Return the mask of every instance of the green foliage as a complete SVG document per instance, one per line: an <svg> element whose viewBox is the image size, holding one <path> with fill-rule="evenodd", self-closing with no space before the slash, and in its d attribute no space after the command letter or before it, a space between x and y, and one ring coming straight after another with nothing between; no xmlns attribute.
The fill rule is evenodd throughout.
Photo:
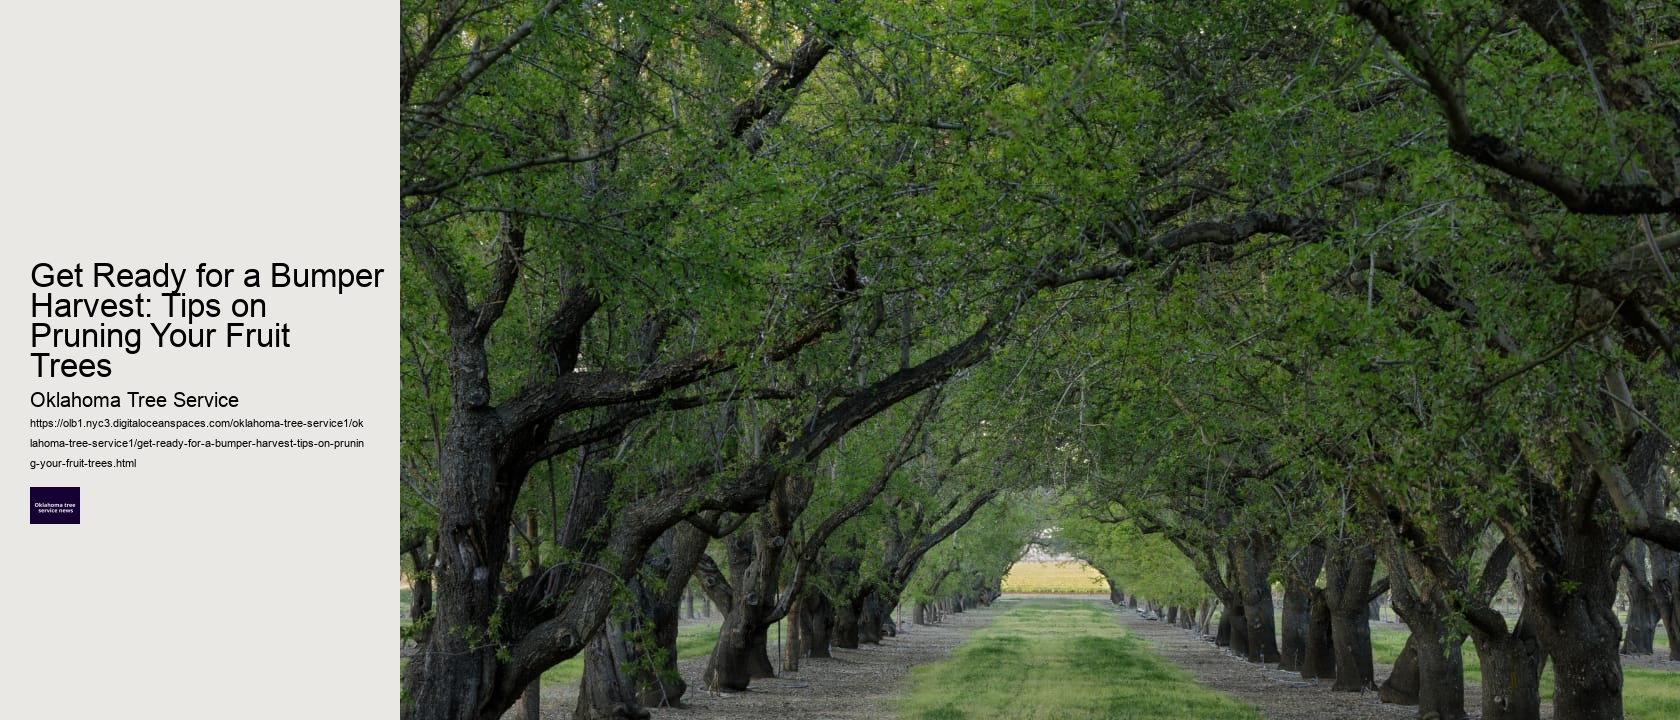
<svg viewBox="0 0 1680 720"><path fill-rule="evenodd" d="M1390 52L1371 22L1324 3L1080 2L561 4L536 17L528 5L403 2L402 519L406 541L483 514L460 498L515 497L513 554L541 565L599 560L555 545L575 481L586 466L614 477L608 510L586 537L600 541L623 509L704 474L711 492L788 447L830 410L874 392L974 336L991 362L942 375L943 404L875 505L835 533L822 557L854 559L858 571L819 583L881 581L894 543L934 526L984 489L1004 493L923 560L904 597L924 600L952 586L997 583L1029 537L1045 530L1128 592L1187 606L1205 597L1232 540L1264 536L1287 548L1377 532L1369 518L1402 517L1424 542L1448 549L1450 574L1469 577L1488 543L1449 538L1459 525L1515 536L1557 519L1534 499L1580 492L1571 481L1592 476L1580 442L1619 464L1635 432L1675 434L1680 418L1672 344L1680 303L1648 249L1673 235L1672 217L1567 211L1561 194L1476 158L1445 115L1461 100L1474 131L1506 142L1584 185L1674 183L1680 71L1645 40L1673 31L1674 9L1646 4L1600 29L1609 53L1590 65L1489 1L1393 3L1437 69L1416 52ZM825 518L872 485L913 414L902 406L865 419L812 463L777 468L810 482L810 518ZM449 428L562 385L578 393L507 438L493 488L451 486ZM489 300L503 281L512 284L481 344L485 368L462 366L459 307ZM817 39L829 52L795 90L769 87ZM1215 234L1257 217L1307 220L1312 230ZM600 306L567 337L558 311L585 296ZM1606 378L1626 377L1635 413L1618 411ZM468 400L455 384L482 369L489 397ZM1437 71L1458 96L1433 98L1416 76ZM706 369L662 385L660 371L699 358ZM561 443L613 423L620 413L644 413L590 442ZM523 26L532 31L503 56L489 55ZM1113 282L1062 282L1082 270ZM626 391L588 396L621 380Z"/></svg>

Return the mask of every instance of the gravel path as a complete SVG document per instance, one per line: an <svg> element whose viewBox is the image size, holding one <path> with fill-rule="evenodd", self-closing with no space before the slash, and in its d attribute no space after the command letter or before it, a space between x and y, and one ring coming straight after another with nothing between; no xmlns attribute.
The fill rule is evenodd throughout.
<svg viewBox="0 0 1680 720"><path fill-rule="evenodd" d="M1298 672L1280 671L1275 664L1263 667L1246 661L1178 627L1145 619L1129 607L1115 610L1117 621L1133 634L1149 641L1156 654L1186 670L1201 684L1255 705L1270 720L1321 720L1325 718L1349 720L1416 718L1416 708L1382 704L1374 691L1358 693L1332 692L1330 681L1303 681ZM1479 707L1479 692L1473 697L1467 692L1466 709ZM1390 667L1378 664L1374 675L1380 680L1388 675Z"/></svg>

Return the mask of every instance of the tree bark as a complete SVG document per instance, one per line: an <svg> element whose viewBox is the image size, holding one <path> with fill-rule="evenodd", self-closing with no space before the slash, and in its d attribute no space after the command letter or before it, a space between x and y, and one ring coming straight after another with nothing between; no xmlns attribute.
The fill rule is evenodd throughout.
<svg viewBox="0 0 1680 720"><path fill-rule="evenodd" d="M1628 599L1627 620L1620 653L1627 655L1653 655L1656 626L1661 618L1647 563L1646 542L1634 539L1629 544L1624 554L1626 595Z"/></svg>
<svg viewBox="0 0 1680 720"><path fill-rule="evenodd" d="M832 658L830 647L832 643L831 634L834 628L834 605L826 594L816 591L809 591L801 600L799 618L804 649L808 658Z"/></svg>
<svg viewBox="0 0 1680 720"><path fill-rule="evenodd" d="M785 543L778 543L769 519L761 517L750 533L744 528L726 539L732 577L728 595L716 598L725 615L718 639L703 675L708 688L718 691L738 692L745 690L753 679L776 677L775 669L768 656L768 628L779 618L773 617ZM722 584L709 565L702 561L702 573L708 575L712 587Z"/></svg>
<svg viewBox="0 0 1680 720"><path fill-rule="evenodd" d="M1419 685L1420 677L1417 662L1417 646L1409 636L1389 675L1377 690L1380 701L1384 703L1408 706L1416 706L1419 702Z"/></svg>
<svg viewBox="0 0 1680 720"><path fill-rule="evenodd" d="M622 624L617 620L608 622L591 640L584 651L585 675L592 678L592 682L580 683L578 703L574 716L577 720L648 720L652 714L639 703L634 688L634 681L627 672L632 662L632 647L622 631Z"/></svg>
<svg viewBox="0 0 1680 720"><path fill-rule="evenodd" d="M1402 663L1397 663L1393 673L1382 689L1385 702L1391 696L1415 699L1420 717L1438 716L1441 720L1463 720L1468 717L1464 707L1464 686L1462 656L1462 637L1451 637L1447 627L1448 607L1435 586L1422 581L1422 570L1405 555L1398 542L1389 542L1388 546L1390 589L1394 610L1406 623L1411 632L1406 645L1412 656L1409 670L1416 673L1413 678L1402 674ZM1362 623L1365 616L1364 597L1359 604L1359 615Z"/></svg>
<svg viewBox="0 0 1680 720"><path fill-rule="evenodd" d="M1534 623L1537 635L1555 664L1553 706L1557 717L1578 720L1619 720L1623 715L1623 681L1619 653L1621 631L1614 607L1618 588L1617 571L1628 538L1624 526L1599 482L1593 465L1610 462L1598 457L1576 437L1571 437L1576 464L1551 483L1532 474L1523 478L1528 514L1558 519L1542 526L1503 512L1497 519L1509 540L1521 548L1515 555L1520 563L1524 606ZM1651 441L1664 445L1662 438L1651 434L1634 447L1634 456L1649 450ZM1646 481L1650 475L1629 473Z"/></svg>
<svg viewBox="0 0 1680 720"><path fill-rule="evenodd" d="M787 641L783 653L782 672L798 672L801 653L801 635L800 608L801 602L796 598L790 607L787 619L792 621L783 623L787 629Z"/></svg>
<svg viewBox="0 0 1680 720"><path fill-rule="evenodd" d="M890 612L874 587L870 586L857 602L857 638L860 643L879 645L884 637L888 622L887 613Z"/></svg>
<svg viewBox="0 0 1680 720"><path fill-rule="evenodd" d="M1661 548L1651 547L1651 561L1653 593L1669 643L1669 660L1680 661L1680 553Z"/></svg>
<svg viewBox="0 0 1680 720"><path fill-rule="evenodd" d="M860 641L858 608L849 600L835 605L833 629L833 646L846 649L858 649Z"/></svg>
<svg viewBox="0 0 1680 720"><path fill-rule="evenodd" d="M1336 650L1333 631L1332 614L1328 599L1323 590L1314 587L1311 593L1311 606L1308 636L1302 663L1301 674L1304 679L1333 679L1337 678Z"/></svg>
<svg viewBox="0 0 1680 720"><path fill-rule="evenodd" d="M1376 688L1368 614L1368 604L1372 579L1377 561L1375 551L1368 542L1360 538L1346 538L1338 542L1326 564L1326 587L1323 593L1327 601L1335 658L1332 672L1335 678L1333 689L1339 691L1358 692Z"/></svg>
<svg viewBox="0 0 1680 720"><path fill-rule="evenodd" d="M1321 571L1326 553L1320 544L1308 544L1299 548L1288 564L1283 601L1282 622L1279 663L1280 670L1301 671L1306 656L1312 616L1312 595L1313 585Z"/></svg>
<svg viewBox="0 0 1680 720"><path fill-rule="evenodd" d="M1249 654L1248 630L1249 626L1245 616L1246 608L1239 600L1227 605L1226 611L1222 616L1220 632L1226 635L1228 645L1232 653L1246 658Z"/></svg>
<svg viewBox="0 0 1680 720"><path fill-rule="evenodd" d="M1240 551L1239 578L1243 595L1244 616L1247 626L1245 655L1250 662L1277 662L1280 655L1277 640L1274 606L1269 578L1276 551L1274 542L1269 538L1252 533Z"/></svg>
<svg viewBox="0 0 1680 720"><path fill-rule="evenodd" d="M1620 630L1613 606L1617 585L1609 568L1608 548L1600 546L1567 553L1562 568L1525 568L1525 607L1532 609L1538 634L1555 664L1554 710L1557 717L1584 720L1619 720L1622 716L1623 679L1618 650ZM1601 561L1602 567L1592 567L1594 559Z"/></svg>
<svg viewBox="0 0 1680 720"><path fill-rule="evenodd" d="M1481 667L1482 703L1482 720L1539 720L1541 708L1540 681L1546 658L1526 611L1510 632L1490 632L1484 629L1496 623L1502 627L1504 620L1494 611L1487 609L1482 614L1489 616L1483 621L1472 620L1471 627Z"/></svg>
<svg viewBox="0 0 1680 720"><path fill-rule="evenodd" d="M693 525L685 523L669 528L656 543L644 570L659 581L655 586L662 590L650 594L651 606L644 608L653 629L652 640L655 650L644 655L652 655L652 662L635 664L634 672L639 700L647 707L682 707L681 701L688 688L678 668L677 643L679 632L679 612L685 589L692 609L692 590L689 583L709 542L709 536Z"/></svg>

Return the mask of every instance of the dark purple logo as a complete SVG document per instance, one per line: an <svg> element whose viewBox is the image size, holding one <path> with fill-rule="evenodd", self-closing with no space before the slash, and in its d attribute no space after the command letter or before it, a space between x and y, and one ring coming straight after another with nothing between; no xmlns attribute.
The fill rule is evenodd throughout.
<svg viewBox="0 0 1680 720"><path fill-rule="evenodd" d="M80 510L80 487L30 487L30 524L79 524Z"/></svg>

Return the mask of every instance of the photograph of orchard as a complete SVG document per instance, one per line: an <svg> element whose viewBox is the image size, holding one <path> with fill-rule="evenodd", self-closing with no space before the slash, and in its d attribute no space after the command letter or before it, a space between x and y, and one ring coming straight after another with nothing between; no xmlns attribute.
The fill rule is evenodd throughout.
<svg viewBox="0 0 1680 720"><path fill-rule="evenodd" d="M1140 628L1165 627L1289 697L1360 698L1383 717L1588 720L1680 717L1680 124L1680 5L1670 0L1159 0L703 0L696 2L402 0L400 38L402 718L409 719L740 717L754 698L780 697L764 717L1350 717L1334 710L1286 714L1184 674ZM853 703L826 684L846 667L938 637L950 642L907 678L869 682L883 699ZM1006 573L1030 552L1094 568L1066 572L1097 600L999 599ZM696 597L716 614L696 626Z"/></svg>

